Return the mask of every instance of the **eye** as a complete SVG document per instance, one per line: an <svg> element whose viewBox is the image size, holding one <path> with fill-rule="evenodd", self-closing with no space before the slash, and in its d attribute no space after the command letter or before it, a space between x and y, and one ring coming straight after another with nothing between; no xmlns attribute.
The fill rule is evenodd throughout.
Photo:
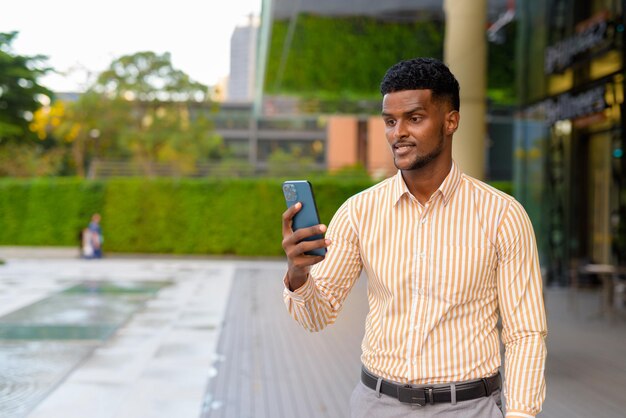
<svg viewBox="0 0 626 418"><path fill-rule="evenodd" d="M411 116L411 121L414 122L418 122L422 120L422 117L419 115L415 115Z"/></svg>
<svg viewBox="0 0 626 418"><path fill-rule="evenodd" d="M385 125L389 127L393 127L396 123L396 121L392 119L385 119Z"/></svg>

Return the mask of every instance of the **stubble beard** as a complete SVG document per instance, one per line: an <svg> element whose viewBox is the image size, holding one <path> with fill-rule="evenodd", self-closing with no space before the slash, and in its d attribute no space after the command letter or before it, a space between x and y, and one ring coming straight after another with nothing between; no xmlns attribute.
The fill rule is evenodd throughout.
<svg viewBox="0 0 626 418"><path fill-rule="evenodd" d="M426 166L433 161L442 153L444 146L444 128L442 125L439 135L437 146L432 151L425 155L417 156L410 166L403 170L418 170ZM403 168L399 167L397 162L394 158L394 163L399 170Z"/></svg>

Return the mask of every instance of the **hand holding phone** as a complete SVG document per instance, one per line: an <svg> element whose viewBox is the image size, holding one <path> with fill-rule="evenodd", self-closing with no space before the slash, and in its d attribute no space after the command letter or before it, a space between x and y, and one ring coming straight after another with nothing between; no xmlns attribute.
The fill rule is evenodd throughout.
<svg viewBox="0 0 626 418"><path fill-rule="evenodd" d="M301 209L292 217L292 230L296 231L300 229L315 226L320 224L319 216L313 192L312 184L306 180L292 180L283 182L283 192L285 199L288 208L299 202L302 204ZM320 247L303 253L309 255L324 256L326 253L326 247ZM314 241L323 239L323 235L319 234L316 234L305 237L302 241Z"/></svg>

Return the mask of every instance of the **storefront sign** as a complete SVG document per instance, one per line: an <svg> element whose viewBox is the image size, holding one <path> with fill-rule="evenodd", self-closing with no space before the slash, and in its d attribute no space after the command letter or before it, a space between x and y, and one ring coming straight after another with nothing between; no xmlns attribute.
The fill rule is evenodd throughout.
<svg viewBox="0 0 626 418"><path fill-rule="evenodd" d="M594 114L603 111L608 106L605 97L606 87L602 85L577 94L565 93L554 98L545 100L529 108L527 112L529 116L542 117L551 125L559 120L574 119Z"/></svg>
<svg viewBox="0 0 626 418"><path fill-rule="evenodd" d="M544 60L544 69L546 74L551 74L565 69L572 64L575 56L582 53L590 50L596 46L600 45L606 38L608 24L606 20L598 20L587 26L575 35L546 48Z"/></svg>

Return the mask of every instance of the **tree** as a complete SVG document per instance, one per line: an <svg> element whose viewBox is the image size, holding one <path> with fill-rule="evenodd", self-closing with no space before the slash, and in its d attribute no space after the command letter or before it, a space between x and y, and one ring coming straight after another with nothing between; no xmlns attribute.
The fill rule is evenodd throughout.
<svg viewBox="0 0 626 418"><path fill-rule="evenodd" d="M214 110L208 95L209 88L191 80L187 74L173 68L168 54L159 55L152 52L141 52L116 59L111 64L76 102L62 103L57 102L36 112L31 128L39 138L65 150L67 172L81 176L86 176L91 162L95 160L118 160L131 161L147 175L155 174L155 163L165 163L177 174L194 174L197 163L212 160L219 160L225 153L222 139L216 134L212 123L204 114Z"/></svg>
<svg viewBox="0 0 626 418"><path fill-rule="evenodd" d="M0 143L13 139L31 138L35 136L28 129L29 122L36 110L42 106L41 96L46 96L49 101L52 97L52 92L38 83L38 78L51 70L43 65L47 57L41 55L31 56L22 56L13 52L11 45L17 35L17 31L8 33L0 33Z"/></svg>
<svg viewBox="0 0 626 418"><path fill-rule="evenodd" d="M124 131L120 140L128 149L132 150L133 159L143 167L146 174L152 175L151 163L166 163L178 174L194 174L196 170L196 164L210 160L216 161L226 154L222 138L215 133L213 123L202 114L192 118L186 103L159 102L150 104L142 103L135 103L135 114L143 114L139 124ZM139 106L146 107L137 111Z"/></svg>
<svg viewBox="0 0 626 418"><path fill-rule="evenodd" d="M93 89L97 91L115 97L122 97L129 100L150 101L156 100L165 101L193 101L202 102L208 99L209 91L208 87L192 80L187 74L173 67L169 53L159 54L150 51L146 51L120 57L113 61L108 69L99 75Z"/></svg>
<svg viewBox="0 0 626 418"><path fill-rule="evenodd" d="M120 133L119 141L122 146L131 151L134 160L142 165L149 175L151 163L157 162L170 164L180 173L193 173L197 162L210 159L219 159L223 154L223 142L220 137L216 136L212 124L202 115L193 115L193 107L201 112L211 111L208 86L192 80L187 74L173 67L169 53L159 54L149 51L145 51L121 57L113 61L107 70L100 74L90 91L96 92L111 100L122 100L132 104L134 124L130 125Z"/></svg>
<svg viewBox="0 0 626 418"><path fill-rule="evenodd" d="M94 158L127 156L131 153L124 150L119 139L128 127L133 125L132 107L129 101L116 98L110 99L92 91L87 91L75 102L56 101L49 106L42 107L35 114L30 126L31 131L35 132L39 140L58 151L63 150L65 162L63 169L56 174L76 174L84 178L90 160Z"/></svg>
<svg viewBox="0 0 626 418"><path fill-rule="evenodd" d="M316 166L314 159L312 156L304 154L302 147L296 145L290 147L289 151L277 147L268 157L268 176L279 177L292 175L295 173L299 173L299 175L310 175L320 170Z"/></svg>

